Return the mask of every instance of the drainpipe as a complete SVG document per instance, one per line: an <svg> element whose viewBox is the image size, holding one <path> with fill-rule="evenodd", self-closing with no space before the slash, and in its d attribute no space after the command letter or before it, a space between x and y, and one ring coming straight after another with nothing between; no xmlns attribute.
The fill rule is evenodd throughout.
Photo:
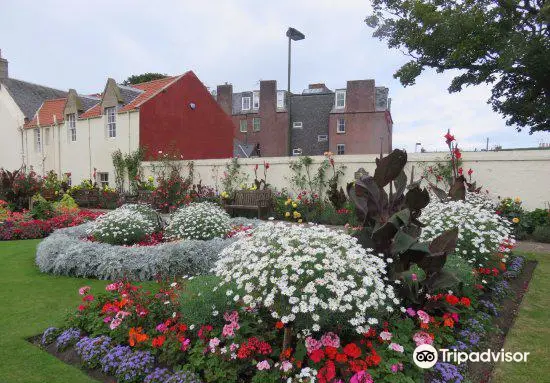
<svg viewBox="0 0 550 383"><path fill-rule="evenodd" d="M58 150L58 173L61 178L61 129L63 128L59 127L57 128L59 128L57 134L58 132L58 138L57 142Z"/></svg>
<svg viewBox="0 0 550 383"><path fill-rule="evenodd" d="M91 148L91 129L90 120L89 118L87 119L88 123L88 132L89 136L88 138L89 148L89 179L92 179L92 167ZM94 179L93 181L95 181Z"/></svg>
<svg viewBox="0 0 550 383"><path fill-rule="evenodd" d="M25 168L25 154L24 135L24 129L22 125L21 124L18 128L19 132L20 132L21 146L21 155L22 167Z"/></svg>
<svg viewBox="0 0 550 383"><path fill-rule="evenodd" d="M131 126L130 115L130 111L127 112L128 122L128 154L132 153L131 152ZM130 180L128 176L128 186L127 184L128 190L127 188L129 194L130 192Z"/></svg>

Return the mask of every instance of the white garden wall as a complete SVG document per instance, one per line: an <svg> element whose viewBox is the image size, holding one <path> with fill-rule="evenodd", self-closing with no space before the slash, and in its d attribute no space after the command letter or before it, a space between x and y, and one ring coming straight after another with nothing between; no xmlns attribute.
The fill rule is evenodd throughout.
<svg viewBox="0 0 550 383"><path fill-rule="evenodd" d="M487 152L463 152L464 168L466 172L470 167L474 170L473 179L495 197L520 197L528 210L543 206L550 201L550 150L519 150L515 151ZM290 184L288 180L292 176L287 163L297 158L282 157L264 158L239 159L243 169L249 176L248 182L254 181L254 164L260 164L258 172L259 176L263 176L263 161L270 163L266 181L278 189L285 187L290 189ZM221 192L221 185L220 181L229 160L196 160L195 165L195 181L202 180L203 185L210 185L215 187ZM361 167L372 174L375 168L375 155L346 155L334 157L337 164L343 164L347 166L345 175L342 180L342 186L354 179L354 172ZM415 166L415 176L417 180L424 168L444 158L445 153L413 153L408 155L409 161L406 168L407 175L410 175L411 167ZM151 175L151 163L144 163L145 175ZM320 163L325 157L319 156L313 158L315 163Z"/></svg>

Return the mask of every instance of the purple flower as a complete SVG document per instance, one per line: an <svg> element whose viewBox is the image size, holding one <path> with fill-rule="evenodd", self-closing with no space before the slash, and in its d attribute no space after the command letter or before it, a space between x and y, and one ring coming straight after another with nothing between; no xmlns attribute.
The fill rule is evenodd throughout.
<svg viewBox="0 0 550 383"><path fill-rule="evenodd" d="M102 367L102 372L113 375L121 363L123 359L125 359L127 355L131 353L131 347L119 345L114 347L110 350L101 358L100 363Z"/></svg>
<svg viewBox="0 0 550 383"><path fill-rule="evenodd" d="M100 336L94 338L84 337L75 345L75 349L77 353L81 358L84 365L85 366L92 369L99 367L101 359L111 350L111 345L112 339L106 336Z"/></svg>
<svg viewBox="0 0 550 383"><path fill-rule="evenodd" d="M431 383L460 383L464 381L464 377L459 370L459 368L455 365L449 363L439 362L433 367L434 375L439 378L431 379Z"/></svg>
<svg viewBox="0 0 550 383"><path fill-rule="evenodd" d="M154 356L149 351L141 351L134 351L126 355L121 361L115 372L115 376L119 383L132 383L141 382L153 369L155 362Z"/></svg>
<svg viewBox="0 0 550 383"><path fill-rule="evenodd" d="M69 347L77 343L80 338L80 330L75 328L71 328L62 332L58 337L55 344L58 351L63 351Z"/></svg>

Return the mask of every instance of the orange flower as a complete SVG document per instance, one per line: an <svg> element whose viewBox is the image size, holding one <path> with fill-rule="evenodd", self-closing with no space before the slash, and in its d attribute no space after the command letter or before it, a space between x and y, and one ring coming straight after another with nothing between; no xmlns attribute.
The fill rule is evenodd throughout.
<svg viewBox="0 0 550 383"><path fill-rule="evenodd" d="M449 318L444 319L444 326L452 328L454 327L454 323L453 319L449 317Z"/></svg>
<svg viewBox="0 0 550 383"><path fill-rule="evenodd" d="M282 329L284 327L284 323L280 321L277 321L275 327L278 329Z"/></svg>
<svg viewBox="0 0 550 383"><path fill-rule="evenodd" d="M138 327L136 328L132 327L129 331L129 343L132 347L138 344L138 343L146 341L148 338L147 334L145 334L141 331L143 331L142 327Z"/></svg>
<svg viewBox="0 0 550 383"><path fill-rule="evenodd" d="M166 337L162 335L154 338L153 338L152 342L152 346L155 348L157 348L161 347L164 343L166 339Z"/></svg>
<svg viewBox="0 0 550 383"><path fill-rule="evenodd" d="M429 328L429 324L427 323L422 322L421 321L420 326L422 329L427 329Z"/></svg>

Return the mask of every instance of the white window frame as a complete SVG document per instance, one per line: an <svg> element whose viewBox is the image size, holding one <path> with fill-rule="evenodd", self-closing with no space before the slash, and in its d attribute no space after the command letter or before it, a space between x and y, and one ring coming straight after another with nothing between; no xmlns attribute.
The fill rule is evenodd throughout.
<svg viewBox="0 0 550 383"><path fill-rule="evenodd" d="M258 110L260 105L260 93L259 91L255 91L253 92L252 105L252 109L254 110Z"/></svg>
<svg viewBox="0 0 550 383"><path fill-rule="evenodd" d="M40 128L35 128L34 130L35 152L41 152L42 147L41 132Z"/></svg>
<svg viewBox="0 0 550 383"><path fill-rule="evenodd" d="M277 91L277 96L276 105L277 109L284 109L285 105L285 91L279 91L281 90Z"/></svg>
<svg viewBox="0 0 550 383"><path fill-rule="evenodd" d="M295 129L302 129L303 127L303 123L300 121L294 121L292 127Z"/></svg>
<svg viewBox="0 0 550 383"><path fill-rule="evenodd" d="M44 144L45 146L49 146L50 144L50 129L48 126L46 129L45 127L44 138Z"/></svg>
<svg viewBox="0 0 550 383"><path fill-rule="evenodd" d="M337 128L336 130L337 134L345 134L346 132L346 122L344 118L338 118L337 121ZM342 124L339 123L342 122ZM340 128L343 127L343 129Z"/></svg>
<svg viewBox="0 0 550 383"><path fill-rule="evenodd" d="M261 119L257 117L254 117L252 123L253 121L253 131L255 132L259 132L261 128Z"/></svg>
<svg viewBox="0 0 550 383"><path fill-rule="evenodd" d="M116 129L116 107L107 107L106 109L105 107L106 125L106 129L107 137L110 138L116 138L117 134Z"/></svg>
<svg viewBox="0 0 550 383"><path fill-rule="evenodd" d="M242 99L242 109L243 111L247 111L251 109L251 97L247 96L243 96ZM247 106L245 108L245 99L246 101Z"/></svg>
<svg viewBox="0 0 550 383"><path fill-rule="evenodd" d="M103 190L104 186L109 187L109 173L107 172L98 172L97 175L97 181L100 186Z"/></svg>
<svg viewBox="0 0 550 383"><path fill-rule="evenodd" d="M337 155L345 155L345 144L337 144ZM342 153L340 153L340 149L342 149Z"/></svg>
<svg viewBox="0 0 550 383"><path fill-rule="evenodd" d="M241 119L240 122L240 131L241 133L245 133L247 132L248 124L247 120L245 119Z"/></svg>
<svg viewBox="0 0 550 383"><path fill-rule="evenodd" d="M292 155L295 156L301 156L302 154L302 149L300 148L294 148L292 152Z"/></svg>
<svg viewBox="0 0 550 383"><path fill-rule="evenodd" d="M318 135L318 142L324 142L328 141L328 135Z"/></svg>
<svg viewBox="0 0 550 383"><path fill-rule="evenodd" d="M346 102L346 90L336 90L335 93L335 108L337 109L341 109L345 108ZM341 96L341 104L339 104L339 96Z"/></svg>
<svg viewBox="0 0 550 383"><path fill-rule="evenodd" d="M77 138L76 131L76 113L72 113L67 115L67 124L69 136L69 141L72 142L76 142Z"/></svg>

